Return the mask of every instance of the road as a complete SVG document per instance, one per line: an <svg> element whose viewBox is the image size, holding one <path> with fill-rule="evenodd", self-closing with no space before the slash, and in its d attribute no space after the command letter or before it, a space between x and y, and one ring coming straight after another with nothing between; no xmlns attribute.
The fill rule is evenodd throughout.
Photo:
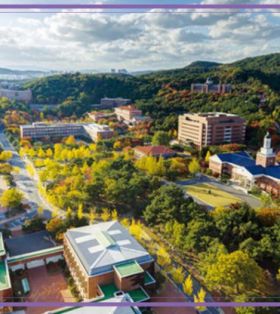
<svg viewBox="0 0 280 314"><path fill-rule="evenodd" d="M29 205L30 209L19 217L15 217L14 219L9 219L6 225L2 218L0 221L0 227L3 227L4 224L10 228L14 228L21 225L25 220L33 217L37 214L37 210L39 206L44 209L43 216L47 219L51 217L52 207L51 209L50 205L43 200L38 191L36 182L34 180L29 174L26 169L26 164L21 158L18 153L8 140L5 134L0 130L0 146L5 150L12 151L13 155L9 162L12 166L17 167L18 171L17 173L13 174L14 179L17 187L24 195L26 203Z"/></svg>

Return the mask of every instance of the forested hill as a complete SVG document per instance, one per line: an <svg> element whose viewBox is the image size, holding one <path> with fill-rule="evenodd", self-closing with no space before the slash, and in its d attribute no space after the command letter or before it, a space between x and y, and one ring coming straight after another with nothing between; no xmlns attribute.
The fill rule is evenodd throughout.
<svg viewBox="0 0 280 314"><path fill-rule="evenodd" d="M249 58L229 64L221 64L213 62L202 61L198 61L180 69L153 72L150 74L137 76L102 74L70 74L56 75L34 80L26 84L26 87L31 87L35 97L35 101L39 103L49 103L53 104L62 102L71 96L77 100L82 97L83 101L95 103L99 101L99 99L105 96L111 97L120 96L132 98L133 100L150 98L160 90L163 84L170 84L174 87L180 89L189 89L192 82L203 82L207 77L211 77L215 82L219 80L237 85L246 83L250 86L253 80L257 81L262 85L268 85L272 90L280 92L280 54L271 54L271 55Z"/></svg>
<svg viewBox="0 0 280 314"><path fill-rule="evenodd" d="M249 58L229 64L221 64L213 62L197 61L183 68L156 72L137 76L106 74L69 74L57 75L31 81L25 86L32 89L35 103L63 104L57 108L62 115L81 115L90 109L90 104L98 103L101 97L123 97L130 98L146 113L152 116L155 121L155 128L162 128L166 129L175 128L178 114L188 111L194 112L199 111L222 111L236 113L251 121L258 121L266 126L273 119L280 120L280 54L273 54L264 56ZM192 82L203 82L209 77L216 82L232 83L233 87L233 93L229 95L215 95L191 94L189 90ZM260 104L260 99L264 95L266 103Z"/></svg>
<svg viewBox="0 0 280 314"><path fill-rule="evenodd" d="M136 77L127 75L109 74L94 74L68 73L70 74L56 75L34 80L25 85L26 88L31 88L33 92L35 102L45 104L58 104L70 99L88 104L99 103L100 99L106 96L109 97L121 97L130 98L134 100L139 99L146 99L152 97L158 90L160 86L152 83L150 79L147 79L141 76Z"/></svg>

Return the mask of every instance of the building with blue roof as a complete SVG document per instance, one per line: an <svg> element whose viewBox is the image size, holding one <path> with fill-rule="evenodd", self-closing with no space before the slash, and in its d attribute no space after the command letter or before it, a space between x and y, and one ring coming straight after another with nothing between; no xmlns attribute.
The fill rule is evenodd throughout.
<svg viewBox="0 0 280 314"><path fill-rule="evenodd" d="M280 196L280 165L276 161L276 156L271 146L271 137L269 133L267 133L264 139L263 145L257 154L256 160L254 159L246 152L227 153L217 154L210 157L209 166L213 174L217 174L220 175L225 174L229 175L232 181L248 190L252 189L254 186L258 186L263 190L275 196Z"/></svg>

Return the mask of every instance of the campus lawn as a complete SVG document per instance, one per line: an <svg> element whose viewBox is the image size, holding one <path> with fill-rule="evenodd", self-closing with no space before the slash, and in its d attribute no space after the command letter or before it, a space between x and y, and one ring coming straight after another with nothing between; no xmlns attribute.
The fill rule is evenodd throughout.
<svg viewBox="0 0 280 314"><path fill-rule="evenodd" d="M239 198L235 197L228 193L221 190L217 187L213 185L204 183L202 184L192 185L186 186L186 190L189 195L213 207L228 206L233 203L236 203L241 201Z"/></svg>

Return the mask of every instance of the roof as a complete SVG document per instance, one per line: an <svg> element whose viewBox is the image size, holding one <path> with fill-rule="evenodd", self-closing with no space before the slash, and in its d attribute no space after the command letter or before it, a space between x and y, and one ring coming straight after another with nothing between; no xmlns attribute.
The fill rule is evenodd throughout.
<svg viewBox="0 0 280 314"><path fill-rule="evenodd" d="M125 106L120 106L115 109L118 109L128 111L132 111L136 110L140 112L141 110L136 108L134 105L127 105Z"/></svg>
<svg viewBox="0 0 280 314"><path fill-rule="evenodd" d="M73 229L71 229L66 232L66 236L80 261L89 275L95 275L106 272L113 271L113 266L119 264L136 260L139 264L151 261L153 260L149 254L129 233L118 221L110 221Z"/></svg>
<svg viewBox="0 0 280 314"><path fill-rule="evenodd" d="M138 151L146 155L157 156L162 155L166 155L171 154L169 155L175 154L175 151L165 146L160 145L158 146L138 146L133 149L136 151Z"/></svg>
<svg viewBox="0 0 280 314"><path fill-rule="evenodd" d="M144 271L142 267L136 262L134 261L132 261L130 262L114 266L115 269L120 276L122 278L130 276L137 274L144 273Z"/></svg>
<svg viewBox="0 0 280 314"><path fill-rule="evenodd" d="M6 253L3 240L3 235L1 231L0 233L0 256L2 256L6 254Z"/></svg>
<svg viewBox="0 0 280 314"><path fill-rule="evenodd" d="M116 305L114 306L90 307L79 307L67 308L54 311L47 312L47 313L52 314L61 314L65 313L82 314L105 314L103 313L110 314L130 314L141 313L140 311L131 307L124 306L122 307ZM129 301L127 295L122 295L124 296L117 297L113 297L109 299L100 302L109 302L116 303L127 302Z"/></svg>
<svg viewBox="0 0 280 314"><path fill-rule="evenodd" d="M239 166L246 167L251 167L256 165L255 160L251 158L251 156L246 152L238 152L236 153L227 153L217 154L218 158L223 162L226 162L234 164Z"/></svg>
<svg viewBox="0 0 280 314"><path fill-rule="evenodd" d="M0 261L0 291L5 290L11 287L10 282L9 273L6 261L5 260L1 260L3 261Z"/></svg>
<svg viewBox="0 0 280 314"><path fill-rule="evenodd" d="M262 165L257 165L255 160L246 152L239 152L235 153L229 153L217 154L218 158L223 162L226 162L231 163L238 166L243 167L251 174L254 176L262 175L271 177L280 180L280 166L278 165L266 167L260 166Z"/></svg>
<svg viewBox="0 0 280 314"><path fill-rule="evenodd" d="M56 243L52 240L51 235L46 231L41 231L33 233L32 233L17 237L10 238L5 240L6 247L10 257L21 255L50 248L55 247Z"/></svg>

